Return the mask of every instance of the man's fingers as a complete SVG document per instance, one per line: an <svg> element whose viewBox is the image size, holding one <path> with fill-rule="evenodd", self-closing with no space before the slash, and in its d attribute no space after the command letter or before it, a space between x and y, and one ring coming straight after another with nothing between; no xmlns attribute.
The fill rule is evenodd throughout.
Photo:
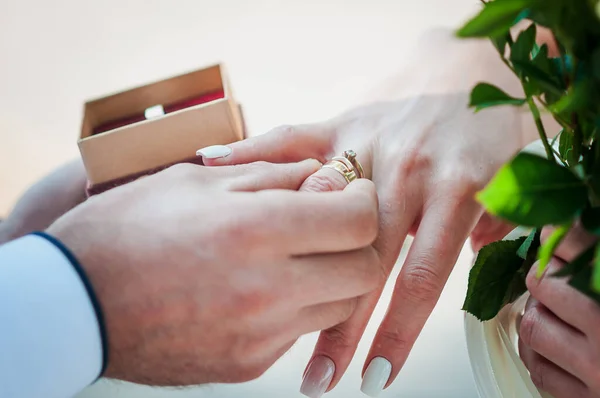
<svg viewBox="0 0 600 398"><path fill-rule="evenodd" d="M590 363L587 359L589 354L586 350L586 340L585 336L565 323L549 311L545 306L531 297L530 302L525 311L521 321L519 335L524 344L571 374L577 374L589 367Z"/></svg>
<svg viewBox="0 0 600 398"><path fill-rule="evenodd" d="M542 356L519 340L519 353L526 367L530 371L531 378L536 387L556 397L589 397L590 392L586 385L581 381L565 371Z"/></svg>
<svg viewBox="0 0 600 398"><path fill-rule="evenodd" d="M292 259L292 269L294 284L288 288L291 295L298 298L304 305L316 305L321 303L332 302L361 296L370 292L377 288L382 280L382 276L379 272L377 252L370 246L359 250L341 253L306 256Z"/></svg>
<svg viewBox="0 0 600 398"><path fill-rule="evenodd" d="M230 169L234 176L228 184L230 189L236 191L252 191L252 192L269 189L275 189L298 190L303 183L309 176L318 171L321 165L319 161L311 159L295 163L278 164L263 162L258 162L236 166L229 166L213 169L211 171Z"/></svg>
<svg viewBox="0 0 600 398"><path fill-rule="evenodd" d="M470 201L456 206L440 205L427 210L421 222L414 241L397 281L388 312L381 325L375 338L366 362L363 384L363 390L374 395L394 380L408 356L413 345L436 304L463 245L479 214L477 205Z"/></svg>
<svg viewBox="0 0 600 398"><path fill-rule="evenodd" d="M343 191L319 193L301 192L261 191L256 197L264 213L263 217L269 220L269 231L277 230L277 239L289 254L298 255L339 252L354 250L369 246L376 239L378 228L378 207L377 196L374 184L370 180L362 179L351 183ZM265 202L271 204L267 208L263 206Z"/></svg>
<svg viewBox="0 0 600 398"><path fill-rule="evenodd" d="M551 311L565 322L580 330L585 333L591 332L596 333L597 329L600 325L594 323L595 319L600 319L600 309L596 303L566 283L566 278L560 278L553 276L564 264L558 258L553 258L550 262L547 270L541 278L537 278L537 270L540 263L535 263L527 276L526 283L531 295L546 306ZM572 310L577 307L577 311Z"/></svg>
<svg viewBox="0 0 600 398"><path fill-rule="evenodd" d="M301 125L299 126L284 126L276 128L265 134L233 143L226 146L216 146L199 149L197 155L202 156L205 166L212 166L231 165L249 163L262 160L274 163L282 163L297 162L305 159L314 158L324 162L332 148L332 136L326 127L318 125Z"/></svg>

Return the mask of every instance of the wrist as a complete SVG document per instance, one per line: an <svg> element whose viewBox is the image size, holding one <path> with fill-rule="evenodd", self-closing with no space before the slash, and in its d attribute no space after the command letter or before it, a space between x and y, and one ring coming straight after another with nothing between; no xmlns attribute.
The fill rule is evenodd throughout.
<svg viewBox="0 0 600 398"><path fill-rule="evenodd" d="M91 278L91 274L81 261L86 256L79 256L78 251L71 248L70 243L69 234L63 234L60 228L52 228L52 226L45 232L33 232L32 235L36 235L45 239L54 245L64 256L70 263L84 286L91 304L94 310L98 324L101 341L102 351L103 351L101 376L105 373L108 363L108 344L107 331L103 309Z"/></svg>

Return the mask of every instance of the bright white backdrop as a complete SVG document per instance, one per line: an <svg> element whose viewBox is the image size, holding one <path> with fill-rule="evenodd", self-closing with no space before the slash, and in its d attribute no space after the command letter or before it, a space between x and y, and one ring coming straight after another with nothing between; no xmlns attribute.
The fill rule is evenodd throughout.
<svg viewBox="0 0 600 398"><path fill-rule="evenodd" d="M410 58L409 48L422 31L435 26L455 27L478 6L478 0L212 0L102 0L0 0L0 216L6 215L19 194L30 184L58 165L78 155L76 143L83 101L176 74L218 61L226 62L237 99L243 103L251 134L259 134L278 124L316 121L333 116L361 100L362 94L391 74ZM463 336L460 306L471 256L466 249L439 304L396 383L382 397L476 397ZM301 375L315 338L308 335L266 375L256 382L235 386L216 386L182 390L154 390L123 385L101 384L84 393L81 397L296 397ZM353 363L333 397L358 397L362 362L385 306L381 304ZM382 300L389 300L389 290Z"/></svg>

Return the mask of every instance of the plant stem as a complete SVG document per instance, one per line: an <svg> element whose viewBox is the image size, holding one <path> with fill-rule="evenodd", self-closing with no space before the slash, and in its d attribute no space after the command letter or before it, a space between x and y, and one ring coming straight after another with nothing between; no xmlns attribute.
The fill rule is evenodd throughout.
<svg viewBox="0 0 600 398"><path fill-rule="evenodd" d="M563 128L570 130L571 130L575 129L570 125L570 123L561 117L559 116L561 115L556 114L551 110L549 105L544 101L544 99L539 96L534 97L538 100L538 102L542 104L545 110L549 112L554 118L556 122L560 124Z"/></svg>
<svg viewBox="0 0 600 398"><path fill-rule="evenodd" d="M549 143L547 135L541 119L539 110L533 99L531 97L527 97L527 102L531 111L533 115L536 127L541 140L544 146L548 159L556 163L556 160L552 148Z"/></svg>

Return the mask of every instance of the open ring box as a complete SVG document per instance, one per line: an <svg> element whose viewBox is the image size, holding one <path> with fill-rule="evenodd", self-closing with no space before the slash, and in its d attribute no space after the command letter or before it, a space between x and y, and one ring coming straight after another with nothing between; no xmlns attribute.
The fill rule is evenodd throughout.
<svg viewBox="0 0 600 398"><path fill-rule="evenodd" d="M81 133L78 144L88 177L88 194L93 195L157 172L177 163L187 162L201 164L201 160L195 156L196 150L211 145L225 145L245 138L245 129L241 110L233 96L222 64L209 67L88 102L85 106Z"/></svg>

